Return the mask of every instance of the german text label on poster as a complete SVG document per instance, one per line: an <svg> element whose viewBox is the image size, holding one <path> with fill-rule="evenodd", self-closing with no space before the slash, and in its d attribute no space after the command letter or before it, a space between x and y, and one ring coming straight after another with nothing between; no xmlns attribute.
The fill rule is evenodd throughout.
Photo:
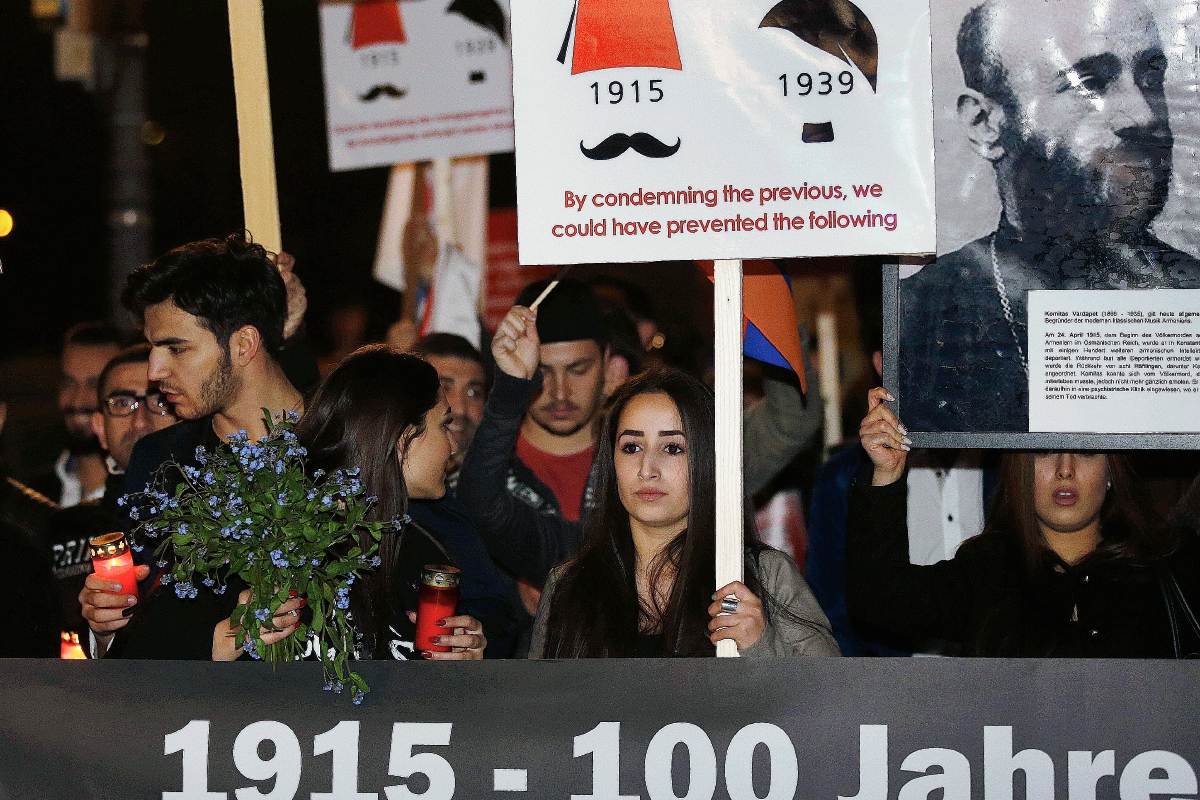
<svg viewBox="0 0 1200 800"><path fill-rule="evenodd" d="M529 264L932 252L934 243L931 81L927 0L561 0L518 0L513 5L514 78L521 261Z"/></svg>
<svg viewBox="0 0 1200 800"><path fill-rule="evenodd" d="M508 25L508 0L371 0L367 2L321 4L320 13L330 164L334 171L395 164L431 158L505 152L513 149L512 80Z"/></svg>
<svg viewBox="0 0 1200 800"><path fill-rule="evenodd" d="M1070 291L1033 291L1029 293L1030 428L1034 432L1126 433L1131 432L1200 433L1200 289L1108 292Z"/></svg>

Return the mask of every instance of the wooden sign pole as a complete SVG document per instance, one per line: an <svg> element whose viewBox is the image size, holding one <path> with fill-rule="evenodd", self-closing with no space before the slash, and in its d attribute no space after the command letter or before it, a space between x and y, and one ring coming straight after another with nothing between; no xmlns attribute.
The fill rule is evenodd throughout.
<svg viewBox="0 0 1200 800"><path fill-rule="evenodd" d="M237 116L245 227L256 241L269 251L278 253L282 248L274 156L262 0L228 0L228 10Z"/></svg>
<svg viewBox="0 0 1200 800"><path fill-rule="evenodd" d="M724 466L716 470L716 587L721 587L733 581L742 581L744 561L743 528L743 390L742 386L743 320L743 272L741 260L716 260L714 267L715 390L715 445L717 463ZM731 640L721 640L717 646L717 657L738 657L737 645Z"/></svg>

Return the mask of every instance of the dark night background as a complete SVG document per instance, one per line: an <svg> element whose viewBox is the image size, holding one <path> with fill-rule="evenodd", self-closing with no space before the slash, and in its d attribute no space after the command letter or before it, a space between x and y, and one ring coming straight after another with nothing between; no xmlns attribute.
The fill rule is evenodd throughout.
<svg viewBox="0 0 1200 800"><path fill-rule="evenodd" d="M53 36L31 17L29 0L0 0L0 205L14 214L14 232L0 241L0 359L20 353L55 354L64 329L79 320L103 317L106 312L108 158L103 100L76 82L56 82L53 72ZM398 314L399 296L370 279L387 175L385 167L333 174L328 170L317 0L265 0L265 17L283 246L294 255L310 301L309 331L319 349L325 320L334 308L356 301L369 306L374 336ZM139 5L146 33L147 116L166 131L161 143L150 148L152 254L200 238L227 234L242 226L235 109L225 0L149 0ZM515 206L515 179L511 153L492 157L492 207Z"/></svg>

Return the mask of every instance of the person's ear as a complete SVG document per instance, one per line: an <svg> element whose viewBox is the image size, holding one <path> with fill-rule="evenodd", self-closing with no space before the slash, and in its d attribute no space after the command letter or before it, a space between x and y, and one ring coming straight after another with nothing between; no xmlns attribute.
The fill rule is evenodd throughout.
<svg viewBox="0 0 1200 800"><path fill-rule="evenodd" d="M604 396L609 397L630 375L631 371L629 363L625 357L618 355L608 355L604 369Z"/></svg>
<svg viewBox="0 0 1200 800"><path fill-rule="evenodd" d="M959 120L966 126L968 138L974 150L982 157L991 162L995 162L1005 155L1005 150L999 142L1002 128L1006 118L1006 112L1000 104L976 91L968 89L958 99L957 108Z"/></svg>
<svg viewBox="0 0 1200 800"><path fill-rule="evenodd" d="M883 365L883 355L881 351L874 351L872 354L872 364L878 376L882 379Z"/></svg>
<svg viewBox="0 0 1200 800"><path fill-rule="evenodd" d="M251 362L258 354L262 347L261 335L256 327L249 325L245 325L232 334L229 341L229 350L232 362L239 366L244 366Z"/></svg>
<svg viewBox="0 0 1200 800"><path fill-rule="evenodd" d="M101 447L105 452L109 452L109 446L104 425L104 418L102 412L98 411L92 414L90 419L91 427L97 438ZM135 415L141 411L134 411Z"/></svg>

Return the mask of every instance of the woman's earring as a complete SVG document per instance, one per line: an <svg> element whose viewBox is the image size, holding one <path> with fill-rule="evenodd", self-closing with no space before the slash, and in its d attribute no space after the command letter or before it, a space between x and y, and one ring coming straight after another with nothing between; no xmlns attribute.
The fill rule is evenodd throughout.
<svg viewBox="0 0 1200 800"><path fill-rule="evenodd" d="M1112 482L1110 478L1107 482L1106 490L1111 490L1112 488Z"/></svg>

